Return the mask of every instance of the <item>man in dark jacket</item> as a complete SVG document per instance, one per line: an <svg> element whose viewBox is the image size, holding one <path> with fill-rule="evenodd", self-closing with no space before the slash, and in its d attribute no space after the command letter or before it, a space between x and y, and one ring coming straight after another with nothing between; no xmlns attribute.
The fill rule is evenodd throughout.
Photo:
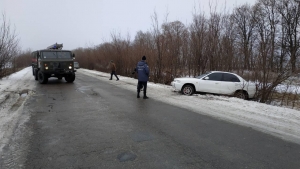
<svg viewBox="0 0 300 169"><path fill-rule="evenodd" d="M144 95L143 97L144 99L148 99L147 94L146 96L147 86L147 82L149 79L149 68L146 62L146 56L143 56L141 61L138 62L136 69L136 71L138 75L138 85L137 94L137 98L140 98L140 91L142 87L144 88L143 93L144 91Z"/></svg>

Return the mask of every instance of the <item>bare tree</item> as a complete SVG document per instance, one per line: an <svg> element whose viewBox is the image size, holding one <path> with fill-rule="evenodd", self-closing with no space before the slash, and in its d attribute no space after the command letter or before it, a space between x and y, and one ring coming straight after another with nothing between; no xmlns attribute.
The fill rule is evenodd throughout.
<svg viewBox="0 0 300 169"><path fill-rule="evenodd" d="M274 58L275 54L280 50L276 44L276 43L280 43L280 38L278 38L279 34L276 34L278 25L279 27L278 13L275 9L276 5L276 0L260 0L253 6L253 18L255 27L254 27L253 31L257 38L254 44L255 52L253 52L255 57L254 67L257 83L259 90L257 94L257 98L260 102L264 103L272 101L272 96L275 92L276 87L287 79L292 76L291 69L291 63L284 65L286 66L280 70L282 71L274 71L274 65L275 61Z"/></svg>
<svg viewBox="0 0 300 169"><path fill-rule="evenodd" d="M17 70L21 68L27 67L31 65L31 51L32 53L31 49L27 49L27 50L20 52L14 59L14 66L16 69Z"/></svg>
<svg viewBox="0 0 300 169"><path fill-rule="evenodd" d="M278 49L276 49L276 40L278 40L278 38L276 35L277 30L279 21L279 14L276 10L276 0L259 0L256 6L255 7L256 12L255 23L260 33L259 32L262 41L268 49L267 63L266 64L271 71L275 71L274 66L275 62L274 58Z"/></svg>
<svg viewBox="0 0 300 169"><path fill-rule="evenodd" d="M8 66L9 63L12 63L13 59L17 54L19 50L18 41L19 43L19 41L15 32L15 30L12 30L10 23L10 22L7 21L6 18L5 14L2 14L2 18L0 21L0 65L0 78L3 78L1 77L6 76L6 71L5 71Z"/></svg>
<svg viewBox="0 0 300 169"><path fill-rule="evenodd" d="M164 38L161 33L160 27L158 21L158 17L156 12L154 12L154 14L152 17L153 30L152 31L155 43L155 49L156 53L155 66L153 71L154 73L154 82L158 82L161 78L162 74L162 67L163 53L165 46Z"/></svg>
<svg viewBox="0 0 300 169"><path fill-rule="evenodd" d="M250 6L246 4L236 8L233 13L232 16L233 17L236 24L236 28L237 32L238 40L237 42L239 50L239 54L244 57L239 61L242 65L243 70L250 70L251 68L250 61L252 52L253 42L253 34L254 24L252 10Z"/></svg>
<svg viewBox="0 0 300 169"><path fill-rule="evenodd" d="M208 29L207 20L204 15L205 14L194 14L193 18L193 22L190 26L190 44L191 56L188 63L189 67L189 77L192 74L195 76L205 72L207 66L208 58L205 54L205 43L207 39L207 33ZM192 73L191 73L191 68L193 73Z"/></svg>
<svg viewBox="0 0 300 169"><path fill-rule="evenodd" d="M207 36L206 49L208 49L206 52L207 57L208 55L209 66L209 70L220 70L220 62L222 62L220 54L221 54L220 50L220 39L222 26L221 23L221 14L214 12L212 12L208 21L208 29Z"/></svg>
<svg viewBox="0 0 300 169"><path fill-rule="evenodd" d="M178 76L182 74L183 73L179 73L183 70L178 68L182 68L183 64L184 57L183 54L183 40L187 30L186 29L184 24L179 21L173 21L175 22L165 23L162 26L163 34L166 40L166 52L165 57L167 62L168 62L167 66L164 67L166 73L167 71L169 76L167 79L164 79L164 83L170 83L173 78Z"/></svg>
<svg viewBox="0 0 300 169"><path fill-rule="evenodd" d="M113 59L116 64L117 64L118 68L118 73L121 74L126 74L126 75L133 69L129 70L128 67L129 63L128 62L129 59L128 58L130 54L129 55L130 47L130 39L128 36L126 40L122 39L121 35L112 34L112 39L113 55L109 56L109 58Z"/></svg>
<svg viewBox="0 0 300 169"><path fill-rule="evenodd" d="M296 70L297 59L299 54L298 55L300 45L299 42L299 33L300 9L300 5L299 1L289 0L280 0L276 6L277 11L280 13L281 18L283 35L283 41L282 47L287 50L290 56L291 70L293 72L297 71Z"/></svg>
<svg viewBox="0 0 300 169"><path fill-rule="evenodd" d="M221 51L220 52L222 63L220 63L220 69L222 70L229 71L236 70L239 68L235 66L240 64L237 63L239 62L235 60L237 56L236 51L235 43L236 39L236 36L234 28L234 21L230 15L224 15L222 18L222 20L223 30L221 31L220 44Z"/></svg>

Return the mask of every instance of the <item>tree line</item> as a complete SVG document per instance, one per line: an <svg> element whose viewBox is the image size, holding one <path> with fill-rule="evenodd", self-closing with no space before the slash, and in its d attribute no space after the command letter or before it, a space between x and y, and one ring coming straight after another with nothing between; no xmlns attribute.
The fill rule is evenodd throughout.
<svg viewBox="0 0 300 169"><path fill-rule="evenodd" d="M31 64L31 60L30 55L31 51L30 50L22 51L21 50L19 43L19 38L18 38L15 30L11 25L11 24L7 19L5 14L3 13L1 18L0 19L0 79L10 74L30 65Z"/></svg>
<svg viewBox="0 0 300 169"><path fill-rule="evenodd" d="M158 23L158 17L156 13L152 16L152 26L150 30L145 32L141 31L137 32L132 42L129 37L122 37L118 34L111 34L112 41L86 48L78 48L74 50L78 60L82 67L102 71L107 71L107 65L110 60L114 60L118 67L118 73L122 75L128 76L142 56L146 54L151 73L151 82L169 84L176 77L186 76L193 77L206 72L216 70L234 72L249 80L256 82L259 89L256 97L261 102L267 102L273 93L276 86L299 72L299 21L300 13L299 2L292 0L259 0L252 6L245 4L234 8L232 12L218 12L211 8L209 16L202 12L194 12L192 23L186 25L179 21L165 22L161 24Z"/></svg>
<svg viewBox="0 0 300 169"><path fill-rule="evenodd" d="M132 41L130 37L123 37L119 34L115 33L111 33L111 41L93 46L83 48L79 48L72 50L76 55L76 59L83 68L91 69L108 72L107 66L110 60L114 60L118 68L117 71L119 75L129 76L138 62L143 55L147 56L147 61L151 71L150 80L157 83L169 84L176 77L188 76L193 77L206 72L216 70L234 72L240 75L246 79L256 83L258 88L256 99L260 102L270 102L278 85L291 79L290 77L297 75L299 71L299 38L300 4L295 0L259 0L252 6L248 4L241 5L228 12L218 12L211 6L209 16L202 12L194 12L192 16L192 22L186 25L179 21L158 23L158 15L154 12L149 31L138 31ZM1 47L0 48L0 60L2 58ZM26 52L23 52L23 57L25 57Z"/></svg>

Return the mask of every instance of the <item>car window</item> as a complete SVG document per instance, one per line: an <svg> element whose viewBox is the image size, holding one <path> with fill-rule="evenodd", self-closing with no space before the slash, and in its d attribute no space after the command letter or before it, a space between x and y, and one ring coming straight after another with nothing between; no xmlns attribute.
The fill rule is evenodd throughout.
<svg viewBox="0 0 300 169"><path fill-rule="evenodd" d="M59 58L68 59L72 58L71 53L72 52L57 52L57 57Z"/></svg>
<svg viewBox="0 0 300 169"><path fill-rule="evenodd" d="M57 52L42 52L42 56L41 54L42 58L46 58L44 59L49 58L57 58L56 53Z"/></svg>
<svg viewBox="0 0 300 169"><path fill-rule="evenodd" d="M60 51L44 51L43 53L42 51L42 56L44 59L51 58L51 59L55 58L70 59L72 58L71 53L72 52Z"/></svg>
<svg viewBox="0 0 300 169"><path fill-rule="evenodd" d="M213 73L211 74L210 74L206 77L210 77L209 78L208 80L213 81L222 81L222 73Z"/></svg>
<svg viewBox="0 0 300 169"><path fill-rule="evenodd" d="M240 82L239 78L232 74L226 73L224 73L223 80L229 82Z"/></svg>
<svg viewBox="0 0 300 169"><path fill-rule="evenodd" d="M201 79L203 77L207 75L208 74L203 74L201 75L196 77L197 79Z"/></svg>

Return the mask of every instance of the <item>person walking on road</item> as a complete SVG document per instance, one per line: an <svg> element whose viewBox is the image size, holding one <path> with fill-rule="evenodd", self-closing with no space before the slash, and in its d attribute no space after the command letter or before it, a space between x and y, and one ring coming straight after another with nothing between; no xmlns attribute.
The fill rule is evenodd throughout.
<svg viewBox="0 0 300 169"><path fill-rule="evenodd" d="M116 66L114 62L113 61L112 59L110 62L111 74L111 76L109 80L112 80L112 78L114 74L117 79L118 82L119 79L116 73Z"/></svg>
<svg viewBox="0 0 300 169"><path fill-rule="evenodd" d="M138 62L136 69L136 71L138 75L138 81L137 94L137 98L140 98L140 91L143 86L144 90L143 88L143 95L144 93L143 99L148 99L147 94L146 96L147 88L147 82L149 79L149 68L146 62L146 56L143 56L141 61Z"/></svg>
<svg viewBox="0 0 300 169"><path fill-rule="evenodd" d="M134 74L138 71L137 70L135 67L134 69L135 70L131 73ZM140 90L143 91L143 86L141 86ZM137 90L139 86L137 83Z"/></svg>

